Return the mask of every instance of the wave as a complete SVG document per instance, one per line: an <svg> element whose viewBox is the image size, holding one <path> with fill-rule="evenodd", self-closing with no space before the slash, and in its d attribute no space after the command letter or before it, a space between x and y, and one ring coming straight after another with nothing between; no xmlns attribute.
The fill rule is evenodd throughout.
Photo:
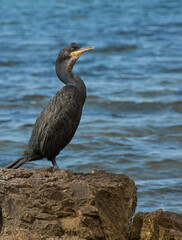
<svg viewBox="0 0 182 240"><path fill-rule="evenodd" d="M88 105L92 106L96 105L100 107L100 108L107 109L114 112L117 111L124 111L129 112L138 111L150 112L167 110L176 112L181 113L182 113L182 101L164 102L160 101L154 102L156 101L146 102L141 102L129 101L125 101L105 100L98 100L96 97L95 99L92 95L92 98L88 98Z"/></svg>
<svg viewBox="0 0 182 240"><path fill-rule="evenodd" d="M18 65L24 62L18 61L13 61L7 60L9 61L0 61L0 66L11 67L15 65Z"/></svg>
<svg viewBox="0 0 182 240"><path fill-rule="evenodd" d="M109 46L94 50L95 51L101 53L105 53L118 52L116 53L130 50L135 50L137 47L137 45L132 44L130 45L123 45Z"/></svg>

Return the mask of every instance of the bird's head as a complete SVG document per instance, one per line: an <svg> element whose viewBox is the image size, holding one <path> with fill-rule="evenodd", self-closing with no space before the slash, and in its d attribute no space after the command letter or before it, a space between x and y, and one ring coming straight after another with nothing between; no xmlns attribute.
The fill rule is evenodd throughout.
<svg viewBox="0 0 182 240"><path fill-rule="evenodd" d="M72 65L72 68L73 66L78 58L79 58L81 54L87 51L94 49L94 47L93 46L89 47L86 47L82 48L78 45L75 43L71 43L69 46L61 50L59 54L56 62L58 63L56 64L60 64L64 62L67 62L68 65Z"/></svg>
<svg viewBox="0 0 182 240"><path fill-rule="evenodd" d="M73 77L72 73L72 69L77 60L81 54L89 50L94 49L94 47L86 47L82 48L78 45L75 43L71 43L69 46L61 50L57 58L55 66L57 75L60 80L64 83L66 84L71 81L72 76Z"/></svg>
<svg viewBox="0 0 182 240"><path fill-rule="evenodd" d="M91 47L86 47L82 48L75 43L71 43L69 47L68 47L70 51L70 55L75 58L79 58L81 54L87 51L94 49L96 47L90 46Z"/></svg>

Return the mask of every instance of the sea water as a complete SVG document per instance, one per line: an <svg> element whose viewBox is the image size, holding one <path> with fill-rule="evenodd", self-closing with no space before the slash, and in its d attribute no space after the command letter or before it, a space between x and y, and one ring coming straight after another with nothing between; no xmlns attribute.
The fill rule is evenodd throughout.
<svg viewBox="0 0 182 240"><path fill-rule="evenodd" d="M1 0L0 5L0 146L0 163L1 167L21 156L28 143L35 120L42 109L63 85L57 78L55 71L55 61L60 50L74 41L84 47L94 45L96 49L83 54L75 65L74 70L85 82L87 89L87 100L85 104L80 125L72 141L57 157L57 161L60 168L83 172L88 172L95 168L127 175L134 180L138 188L138 206L137 211L150 211L160 208L171 211L182 212L182 67L182 1L163 0L159 1L95 0L91 1L83 0L57 1ZM24 167L29 169L52 165L47 159L28 163Z"/></svg>

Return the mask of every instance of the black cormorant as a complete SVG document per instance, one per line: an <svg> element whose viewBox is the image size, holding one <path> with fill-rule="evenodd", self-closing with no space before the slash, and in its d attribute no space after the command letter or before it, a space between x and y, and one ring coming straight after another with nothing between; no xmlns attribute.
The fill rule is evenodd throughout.
<svg viewBox="0 0 182 240"><path fill-rule="evenodd" d="M66 86L60 89L57 93L49 102L39 115L35 123L29 143L27 148L24 153L23 157L18 159L3 168L11 168L15 169L19 167L23 164L28 161L37 160L41 159L46 158L52 162L53 166L53 170L59 168L56 162L56 157L59 153L72 139L79 124L82 112L83 105L85 101L86 97L86 88L84 83L80 77L72 72L72 69L77 60L82 53L95 48L91 47L82 48L75 43L71 43L69 46L60 51L55 64L56 72L58 77Z"/></svg>

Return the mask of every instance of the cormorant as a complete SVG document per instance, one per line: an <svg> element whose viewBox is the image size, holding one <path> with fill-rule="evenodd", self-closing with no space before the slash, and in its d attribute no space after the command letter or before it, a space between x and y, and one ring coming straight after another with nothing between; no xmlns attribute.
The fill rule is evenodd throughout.
<svg viewBox="0 0 182 240"><path fill-rule="evenodd" d="M55 67L58 78L66 85L58 91L56 95L49 101L47 105L42 111L39 115L37 119L33 128L32 134L27 148L24 153L23 157L18 159L3 168L11 168L15 169L19 167L23 164L28 161L37 160L41 159L46 158L52 162L54 170L59 168L56 162L56 157L63 148L70 142L74 135L79 124L82 112L82 110L86 97L86 88L84 83L80 77L72 72L72 69L77 60L82 53L95 48L91 47L82 48L75 43L71 43L69 46L60 51L56 61Z"/></svg>

